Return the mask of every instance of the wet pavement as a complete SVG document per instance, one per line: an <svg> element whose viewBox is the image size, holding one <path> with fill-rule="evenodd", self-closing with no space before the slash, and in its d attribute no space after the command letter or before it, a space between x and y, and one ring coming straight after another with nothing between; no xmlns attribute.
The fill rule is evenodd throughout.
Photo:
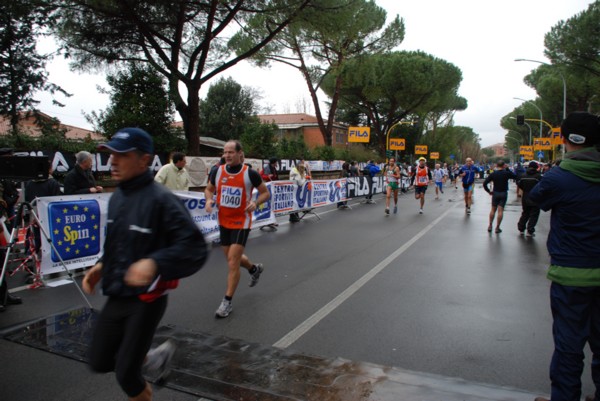
<svg viewBox="0 0 600 401"><path fill-rule="evenodd" d="M170 304L154 341L174 338L179 345L166 388L156 388L155 400L431 400L530 400L549 391L548 366L552 350L551 321L545 270L549 260L544 246L550 215L542 213L536 238L519 237L515 227L521 208L511 191L501 235L486 232L489 197L478 186L472 215L465 215L460 192L449 187L441 200L435 200L433 191L428 191L424 215L418 215L418 205L410 193L401 197L398 215L384 216L381 196L373 206L351 201L352 210L322 209L319 220L311 216L292 226L282 217L277 232L253 232L246 251L252 260L265 263L265 271L257 288L247 288L244 274L234 300L234 311L228 319L213 318L225 285L226 264L220 250L214 249L205 268L182 284L170 297ZM9 283L25 301L0 315L0 328L8 338L0 341L0 374L8 385L0 392L2 400L125 400L113 376L92 374L83 363L93 315L77 306L86 304L73 284L25 291L17 274ZM591 393L592 386L587 369L584 378L584 393ZM102 308L102 295L89 297L94 308Z"/></svg>

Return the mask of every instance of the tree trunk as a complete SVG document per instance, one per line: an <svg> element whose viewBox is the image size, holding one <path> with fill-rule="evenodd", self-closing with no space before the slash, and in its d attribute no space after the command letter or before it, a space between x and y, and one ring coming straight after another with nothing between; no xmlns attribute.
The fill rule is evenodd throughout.
<svg viewBox="0 0 600 401"><path fill-rule="evenodd" d="M195 89L188 86L188 103L180 102L176 102L176 108L182 118L184 133L188 144L187 153L188 156L200 156L200 142L199 137L200 125L199 89L193 90Z"/></svg>

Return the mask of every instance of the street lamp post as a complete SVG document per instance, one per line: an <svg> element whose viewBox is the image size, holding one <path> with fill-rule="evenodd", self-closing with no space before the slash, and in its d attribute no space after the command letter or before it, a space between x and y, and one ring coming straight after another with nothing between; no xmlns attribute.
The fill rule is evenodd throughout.
<svg viewBox="0 0 600 401"><path fill-rule="evenodd" d="M390 126L391 127L387 130L386 137L386 160L388 160L387 156L387 152L389 148L389 136L393 128L394 128L397 126L405 124L413 126L415 122L413 121L400 121Z"/></svg>
<svg viewBox="0 0 600 401"><path fill-rule="evenodd" d="M558 72L562 79L563 83L563 121L566 117L566 101L567 91L566 80L563 74L559 69ZM552 66L553 65L546 62L535 60L519 58L514 60L518 62L522 61L533 62L546 65Z"/></svg>
<svg viewBox="0 0 600 401"><path fill-rule="evenodd" d="M507 136L505 136L505 140L508 139L515 141L518 145L519 148L521 144L521 141L516 138L511 137ZM513 151L513 159L514 157L515 151L514 153ZM512 131L515 132L517 131ZM511 163L512 165L512 162Z"/></svg>

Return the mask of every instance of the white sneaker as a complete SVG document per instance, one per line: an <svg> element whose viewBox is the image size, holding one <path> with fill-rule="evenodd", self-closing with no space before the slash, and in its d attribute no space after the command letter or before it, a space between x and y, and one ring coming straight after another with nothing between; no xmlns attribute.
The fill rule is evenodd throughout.
<svg viewBox="0 0 600 401"><path fill-rule="evenodd" d="M251 276L251 280L248 285L250 286L248 287L253 287L257 284L264 269L262 264L258 263L260 264L256 264L256 268L257 268L256 272L252 275Z"/></svg>
<svg viewBox="0 0 600 401"><path fill-rule="evenodd" d="M422 207L419 211L419 214L423 214L423 210Z"/></svg>
<svg viewBox="0 0 600 401"><path fill-rule="evenodd" d="M163 380L170 374L170 364L176 349L174 342L170 340L166 340L165 342L148 352L146 361L143 367L150 376L155 377L157 381Z"/></svg>
<svg viewBox="0 0 600 401"><path fill-rule="evenodd" d="M215 313L215 317L220 318L225 318L229 316L229 315L232 311L232 302L225 299L223 299L219 307L216 311Z"/></svg>

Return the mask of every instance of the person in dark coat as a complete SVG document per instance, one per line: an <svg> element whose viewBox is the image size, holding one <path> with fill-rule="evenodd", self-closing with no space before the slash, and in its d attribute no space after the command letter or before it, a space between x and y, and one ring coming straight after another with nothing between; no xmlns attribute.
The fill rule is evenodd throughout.
<svg viewBox="0 0 600 401"><path fill-rule="evenodd" d="M527 167L527 171L518 178L517 183L518 188L522 190L522 213L517 226L521 236L527 229L527 236L534 236L536 226L540 213L540 207L529 199L529 193L537 184L541 180L542 175L538 170L539 166L537 162L531 161Z"/></svg>
<svg viewBox="0 0 600 401"><path fill-rule="evenodd" d="M550 303L553 319L554 351L550 365L551 401L572 400L581 400L581 378L584 368L584 349L588 343L592 353L591 373L595 386L595 394L586 396L586 400L599 400L600 391L600 197L600 117L586 112L575 112L568 115L561 125L561 131L566 152L560 166L550 169L529 193L529 199L545 211L551 210L550 229L547 241L547 248L550 255L550 265L546 277L551 281L550 294ZM545 398L538 397L535 401L549 401Z"/></svg>
<svg viewBox="0 0 600 401"><path fill-rule="evenodd" d="M76 154L76 166L65 176L64 185L64 192L66 195L98 193L103 192L103 187L96 185L96 181L92 174L91 168L93 163L92 156L89 152L83 151Z"/></svg>

